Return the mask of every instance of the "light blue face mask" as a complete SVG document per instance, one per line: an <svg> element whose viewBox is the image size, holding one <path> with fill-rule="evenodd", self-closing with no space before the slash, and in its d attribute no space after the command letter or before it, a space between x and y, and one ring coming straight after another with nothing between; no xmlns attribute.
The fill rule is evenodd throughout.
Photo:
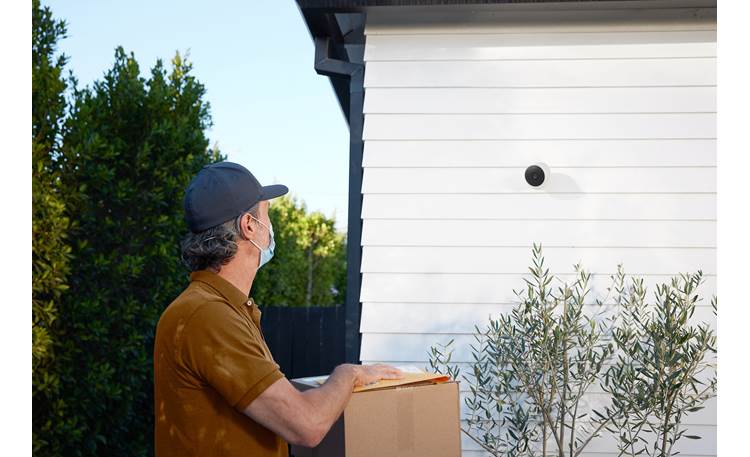
<svg viewBox="0 0 750 457"><path fill-rule="evenodd" d="M259 220L251 215L257 222L268 230L270 238L269 246L265 249L262 248L256 243L252 240L248 240L258 248L260 252L260 256L258 268L259 269L264 265L271 260L274 254L275 243L274 236L273 228L267 226Z"/></svg>

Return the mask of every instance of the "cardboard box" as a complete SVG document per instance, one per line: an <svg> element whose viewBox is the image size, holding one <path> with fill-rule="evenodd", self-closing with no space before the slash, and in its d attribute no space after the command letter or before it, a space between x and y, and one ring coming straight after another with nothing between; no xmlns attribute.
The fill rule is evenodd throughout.
<svg viewBox="0 0 750 457"><path fill-rule="evenodd" d="M460 457L461 451L459 408L459 389L456 380L437 384L427 382L352 393L351 399L340 418L335 422L320 444L314 448L292 446L292 456L300 457ZM314 388L320 385L308 378L289 380L301 391Z"/></svg>

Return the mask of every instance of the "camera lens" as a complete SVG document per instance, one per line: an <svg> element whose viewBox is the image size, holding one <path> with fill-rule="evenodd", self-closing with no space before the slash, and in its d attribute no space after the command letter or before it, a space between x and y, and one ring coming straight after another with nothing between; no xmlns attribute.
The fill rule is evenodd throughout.
<svg viewBox="0 0 750 457"><path fill-rule="evenodd" d="M540 166L536 165L532 165L527 168L525 172L525 179L528 184L534 187L537 187L544 183L545 177L544 170Z"/></svg>

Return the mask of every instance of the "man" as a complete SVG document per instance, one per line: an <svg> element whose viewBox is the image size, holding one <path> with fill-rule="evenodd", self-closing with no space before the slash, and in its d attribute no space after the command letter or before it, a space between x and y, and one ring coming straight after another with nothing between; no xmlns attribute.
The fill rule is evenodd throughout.
<svg viewBox="0 0 750 457"><path fill-rule="evenodd" d="M340 364L320 388L300 392L290 384L274 361L261 332L259 307L248 297L257 271L272 258L275 244L272 225L268 215L269 200L289 192L284 185L262 186L248 170L238 164L223 162L204 167L189 184L184 198L185 216L190 231L182 243L182 259L192 273L190 285L165 310L157 326L154 353L156 455L161 456L237 456L268 457L287 456L287 442L310 447L317 445L340 415L350 399L353 387L384 379L397 379L403 376L398 369L382 364L369 366Z"/></svg>

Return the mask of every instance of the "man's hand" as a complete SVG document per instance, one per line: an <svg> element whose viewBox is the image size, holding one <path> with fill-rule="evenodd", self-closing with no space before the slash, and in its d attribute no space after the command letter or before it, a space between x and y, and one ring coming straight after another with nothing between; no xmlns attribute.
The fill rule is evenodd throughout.
<svg viewBox="0 0 750 457"><path fill-rule="evenodd" d="M404 377L403 372L399 369L389 365L383 364L375 364L373 365L352 365L355 367L357 375L355 379L354 387L358 387L376 382L382 379L403 379Z"/></svg>
<svg viewBox="0 0 750 457"><path fill-rule="evenodd" d="M396 368L385 364L366 365L342 364L337 367L321 387L300 392L284 378L278 380L270 386L243 411L246 415L282 437L289 443L310 447L317 446L340 415L351 397L353 387L364 385L383 379L403 379L403 373Z"/></svg>

